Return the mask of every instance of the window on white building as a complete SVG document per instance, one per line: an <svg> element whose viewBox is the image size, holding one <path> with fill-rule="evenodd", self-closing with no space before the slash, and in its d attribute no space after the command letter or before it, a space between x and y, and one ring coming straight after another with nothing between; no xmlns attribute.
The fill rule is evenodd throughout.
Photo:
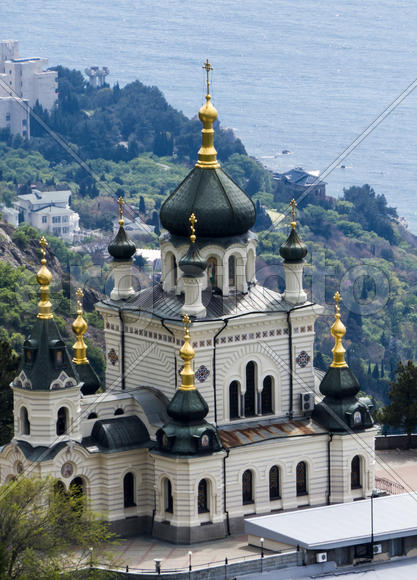
<svg viewBox="0 0 417 580"><path fill-rule="evenodd" d="M47 216L42 216L42 223L47 223Z"/></svg>
<svg viewBox="0 0 417 580"><path fill-rule="evenodd" d="M6 121L10 121L11 120L11 116L10 113L6 113Z"/></svg>
<svg viewBox="0 0 417 580"><path fill-rule="evenodd" d="M61 216L53 216L52 219L52 223L61 223Z"/></svg>
<svg viewBox="0 0 417 580"><path fill-rule="evenodd" d="M65 234L69 232L69 228L67 227L63 227L62 229L62 233Z"/></svg>
<svg viewBox="0 0 417 580"><path fill-rule="evenodd" d="M63 216L62 218L62 222L68 222L68 216Z"/></svg>
<svg viewBox="0 0 417 580"><path fill-rule="evenodd" d="M54 227L53 230L53 235L58 236L59 236L61 232L61 228L59 227Z"/></svg>

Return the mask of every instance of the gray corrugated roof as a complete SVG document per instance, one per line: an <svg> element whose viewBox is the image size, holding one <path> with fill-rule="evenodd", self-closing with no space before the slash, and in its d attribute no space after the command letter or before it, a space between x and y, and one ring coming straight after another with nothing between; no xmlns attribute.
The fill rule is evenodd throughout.
<svg viewBox="0 0 417 580"><path fill-rule="evenodd" d="M95 444L100 451L111 452L119 451L141 447L150 443L149 433L141 420L136 416L127 416L125 417L97 420L94 424L91 436L88 440L83 440L83 445L88 448Z"/></svg>
<svg viewBox="0 0 417 580"><path fill-rule="evenodd" d="M33 190L33 192L29 194L22 194L18 196L18 199L28 201L32 204L40 204L59 203L66 202L71 195L72 194L71 190L50 191L42 192L37 190Z"/></svg>
<svg viewBox="0 0 417 580"><path fill-rule="evenodd" d="M206 319L215 319L253 312L287 312L292 306L283 301L280 294L259 285L251 286L248 294L234 293L226 297L212 294L210 290L203 291L203 302L207 310ZM182 320L181 308L184 302L184 295L175 295L175 293L167 293L162 290L162 286L158 284L150 288L145 289L123 302L124 309L140 310L164 318ZM107 300L103 303L119 307L120 302Z"/></svg>
<svg viewBox="0 0 417 580"><path fill-rule="evenodd" d="M150 387L144 387L131 392L131 396L140 404L150 424L156 426L161 426L169 419L166 411L169 401L167 397L157 389L154 389Z"/></svg>
<svg viewBox="0 0 417 580"><path fill-rule="evenodd" d="M371 499L356 501L260 517L245 520L245 532L258 537L262 537L295 546L299 545L305 548L315 550L326 550L351 545L369 543L371 531ZM415 493L374 498L373 503L373 519L374 541L378 542L388 539L417 535L417 497Z"/></svg>

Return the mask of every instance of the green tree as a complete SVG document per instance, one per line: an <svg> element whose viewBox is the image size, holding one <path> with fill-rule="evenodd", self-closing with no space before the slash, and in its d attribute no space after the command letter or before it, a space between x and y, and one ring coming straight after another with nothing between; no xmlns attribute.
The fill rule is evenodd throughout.
<svg viewBox="0 0 417 580"><path fill-rule="evenodd" d="M62 483L52 478L43 479L21 477L0 487L0 576L3 580L18 578L22 580L72 578L75 570L88 566L92 557L90 548L95 548L112 539L113 535L109 532L108 527L88 506L84 496L76 490L66 493L63 489ZM102 553L99 561L103 561Z"/></svg>
<svg viewBox="0 0 417 580"><path fill-rule="evenodd" d="M405 366L400 362L397 369L397 380L391 384L391 387L388 393L390 404L381 409L378 420L389 426L400 428L407 434L408 440L407 445L409 449L411 445L411 436L417 426L417 367L412 361L408 361Z"/></svg>
<svg viewBox="0 0 417 580"><path fill-rule="evenodd" d="M19 358L13 350L8 340L4 338L0 340L0 444L4 444L10 441L13 435L13 404L12 391L9 385L12 380L15 376L19 362Z"/></svg>

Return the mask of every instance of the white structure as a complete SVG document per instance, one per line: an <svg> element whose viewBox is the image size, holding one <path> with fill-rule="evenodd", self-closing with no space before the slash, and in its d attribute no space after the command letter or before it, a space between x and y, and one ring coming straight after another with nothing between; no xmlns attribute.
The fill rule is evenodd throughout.
<svg viewBox="0 0 417 580"><path fill-rule="evenodd" d="M35 189L31 193L19 195L16 202L14 202L14 206L19 213L19 221L28 223L43 232L51 234L68 240L72 240L74 236L79 230L79 214L70 209L70 202L71 190L41 192Z"/></svg>
<svg viewBox="0 0 417 580"><path fill-rule="evenodd" d="M51 314L47 289L50 280L45 272L37 274L41 289L41 318L37 320L32 337L25 342L22 367L13 383L16 437L0 453L1 482L31 467L32 473L57 476L67 487L76 480L90 497L94 508L105 514L116 530L126 533L143 531L173 542L196 542L243 531L244 516L368 497L374 485L374 434L368 402L357 398L359 385L344 361L342 339L345 330L338 311L331 331L335 339L334 363L321 381L322 402L316 388L317 373L313 367L314 323L322 308L306 300L300 272L286 281L291 287L291 300L258 284L255 277L256 237L250 230L256 220L254 203L219 167L213 143L213 123L217 116L208 94L199 115L205 128L197 165L161 207L163 282L135 293L132 282L132 257L136 249L127 236L121 214L118 233L108 249L113 259L114 285L110 298L95 305L104 320L107 365L105 393L99 394L86 364L74 357L75 366L70 364L54 329L53 321L41 319ZM286 264L303 266L306 249L296 233L295 225L281 252ZM187 316L185 339L182 318L188 306L195 306L190 338ZM87 328L78 318L74 326L78 335ZM39 368L40 360L54 361L41 374ZM189 240L190 222L195 229Z"/></svg>
<svg viewBox="0 0 417 580"><path fill-rule="evenodd" d="M90 85L95 88L99 88L104 86L106 77L110 74L109 68L104 65L101 69L97 66L93 66L85 69L85 74L88 76Z"/></svg>
<svg viewBox="0 0 417 580"><path fill-rule="evenodd" d="M13 134L20 134L24 137L30 138L29 119L29 112L27 106L33 107L37 101L45 109L49 111L53 109L57 96L57 71L47 71L48 59L39 57L27 58L19 58L18 41L7 40L0 42L0 127L8 127Z"/></svg>

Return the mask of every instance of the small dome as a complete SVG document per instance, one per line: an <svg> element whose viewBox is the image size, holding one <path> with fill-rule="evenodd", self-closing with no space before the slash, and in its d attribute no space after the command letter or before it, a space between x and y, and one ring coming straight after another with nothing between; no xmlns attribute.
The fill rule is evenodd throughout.
<svg viewBox="0 0 417 580"><path fill-rule="evenodd" d="M184 390L178 389L169 404L167 410L168 415L175 421L179 423L190 424L202 421L209 411L207 403L197 389L191 390Z"/></svg>
<svg viewBox="0 0 417 580"><path fill-rule="evenodd" d="M203 273L207 266L207 261L202 258L195 243L191 243L189 248L186 254L180 259L179 263L179 267L183 272L185 276L190 277L198 277Z"/></svg>
<svg viewBox="0 0 417 580"><path fill-rule="evenodd" d="M126 233L122 224L121 224L117 233L114 239L108 246L108 252L115 260L120 261L129 260L133 256L136 251L136 247L134 243L130 240Z"/></svg>
<svg viewBox="0 0 417 580"><path fill-rule="evenodd" d="M280 254L286 262L298 262L302 261L305 257L307 253L307 249L306 245L302 242L297 233L293 227L290 234L287 239L285 243L281 245L280 250Z"/></svg>
<svg viewBox="0 0 417 580"><path fill-rule="evenodd" d="M206 95L206 103L200 108L199 113L199 118L202 123L214 123L218 116L217 110L211 102L210 95Z"/></svg>
<svg viewBox="0 0 417 580"><path fill-rule="evenodd" d="M195 167L162 205L160 213L160 218L162 226L175 236L189 236L189 217L192 212L198 217L199 222L198 233L199 237L218 238L244 234L254 225L256 217L255 205L247 195L221 168L207 169Z"/></svg>

